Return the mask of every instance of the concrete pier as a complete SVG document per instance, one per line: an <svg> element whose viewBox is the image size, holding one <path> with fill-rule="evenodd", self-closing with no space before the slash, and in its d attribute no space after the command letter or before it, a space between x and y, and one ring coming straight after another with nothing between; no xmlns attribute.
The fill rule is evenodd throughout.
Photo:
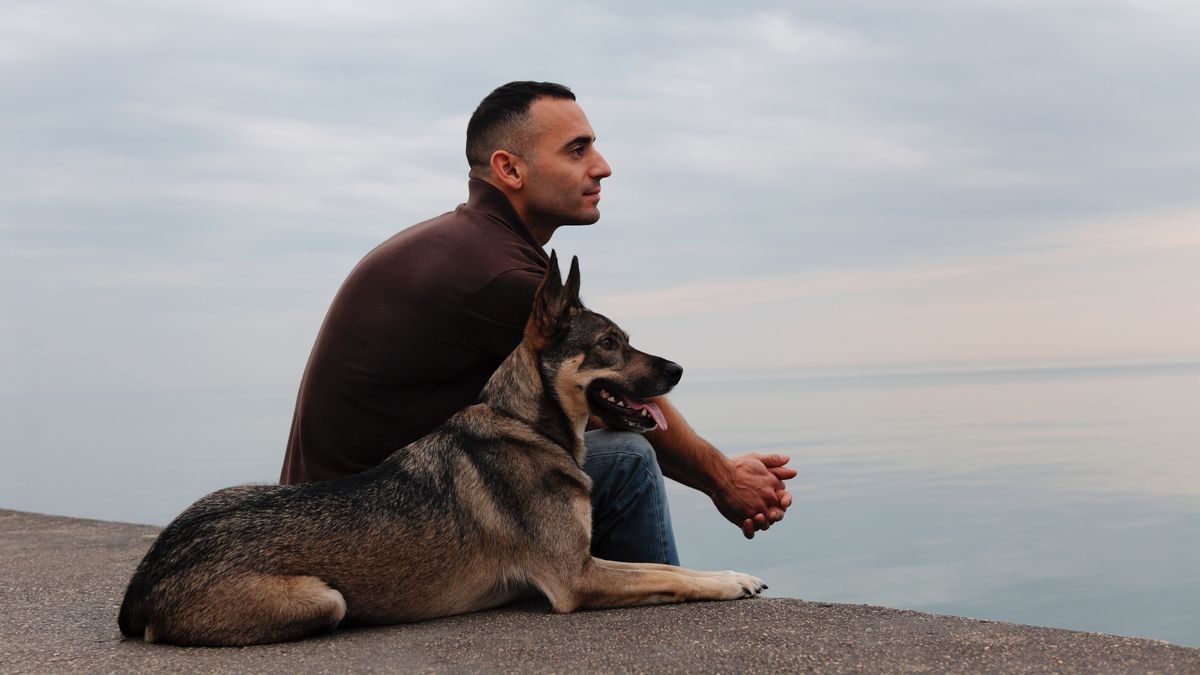
<svg viewBox="0 0 1200 675"><path fill-rule="evenodd" d="M348 630L304 641L236 649L179 648L122 639L115 621L127 579L159 530L155 527L76 519L0 510L0 672L612 672L973 672L1200 673L1200 650L1154 641L943 616L876 607L829 604L779 598L587 612L566 616L552 615L542 602L423 623Z"/></svg>

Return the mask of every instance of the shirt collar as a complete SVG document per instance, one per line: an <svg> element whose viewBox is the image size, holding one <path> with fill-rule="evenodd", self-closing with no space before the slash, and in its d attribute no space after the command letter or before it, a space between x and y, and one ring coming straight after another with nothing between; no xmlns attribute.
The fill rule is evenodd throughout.
<svg viewBox="0 0 1200 675"><path fill-rule="evenodd" d="M543 248L537 241L523 222L507 198L498 188L483 180L472 178L468 182L469 193L467 207L485 214L499 221L534 247L546 262L548 257Z"/></svg>

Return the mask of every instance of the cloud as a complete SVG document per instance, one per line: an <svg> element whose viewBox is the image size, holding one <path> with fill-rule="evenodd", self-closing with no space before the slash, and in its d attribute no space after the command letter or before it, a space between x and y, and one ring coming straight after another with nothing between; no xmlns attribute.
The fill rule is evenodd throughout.
<svg viewBox="0 0 1200 675"><path fill-rule="evenodd" d="M589 297L590 305L616 318L649 347L710 372L758 372L791 368L952 364L982 364L1151 360L1196 357L1195 345L1200 343L1200 291L1194 270L1200 268L1200 210L1184 213L1082 223L1015 244L1006 250L989 250L961 259L930 258L831 270L810 270L717 283L699 282Z"/></svg>
<svg viewBox="0 0 1200 675"><path fill-rule="evenodd" d="M583 8L543 2L410 5L216 2L165 4L126 0L102 7L82 2L8 4L0 12L0 225L5 341L22 346L0 357L8 386L76 387L82 372L99 388L111 383L294 381L329 298L357 258L394 231L452 208L466 196L462 132L471 109L492 86L516 78L558 79L575 87L614 169L597 226L560 230L552 246L583 257L586 293L665 350L682 344L688 362L731 368L766 363L888 363L1129 355L1187 351L1194 316L1190 277L1200 144L1192 129L1200 111L1196 11L1170 2L1024 3L918 3L904 8L857 2L794 4L614 3ZM69 338L81 323L91 338L82 346Z"/></svg>

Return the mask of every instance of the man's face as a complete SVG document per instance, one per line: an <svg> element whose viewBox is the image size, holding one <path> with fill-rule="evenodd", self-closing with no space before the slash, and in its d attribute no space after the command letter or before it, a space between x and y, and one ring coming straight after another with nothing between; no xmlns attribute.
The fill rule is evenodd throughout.
<svg viewBox="0 0 1200 675"><path fill-rule="evenodd" d="M542 97L530 104L531 137L528 145L524 191L525 216L530 226L548 226L590 224L599 220L600 180L612 174L608 164L594 146L595 135L582 110L575 101Z"/></svg>

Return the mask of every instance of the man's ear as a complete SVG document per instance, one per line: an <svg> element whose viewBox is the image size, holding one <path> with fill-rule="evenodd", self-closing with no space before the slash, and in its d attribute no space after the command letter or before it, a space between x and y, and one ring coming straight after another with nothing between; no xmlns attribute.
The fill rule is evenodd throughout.
<svg viewBox="0 0 1200 675"><path fill-rule="evenodd" d="M556 253L552 249L549 266L535 295L530 315L525 328L525 339L531 343L535 349L541 349L555 332L559 322L568 306L564 300L563 288Z"/></svg>
<svg viewBox="0 0 1200 675"><path fill-rule="evenodd" d="M490 160L490 166L493 176L511 190L520 190L523 186L523 181L525 173L525 161L518 156L505 150L497 150L492 153Z"/></svg>
<svg viewBox="0 0 1200 675"><path fill-rule="evenodd" d="M582 309L583 305L579 295L580 287L580 273L578 257L573 256L565 287L563 293L563 299L564 311L571 308Z"/></svg>

